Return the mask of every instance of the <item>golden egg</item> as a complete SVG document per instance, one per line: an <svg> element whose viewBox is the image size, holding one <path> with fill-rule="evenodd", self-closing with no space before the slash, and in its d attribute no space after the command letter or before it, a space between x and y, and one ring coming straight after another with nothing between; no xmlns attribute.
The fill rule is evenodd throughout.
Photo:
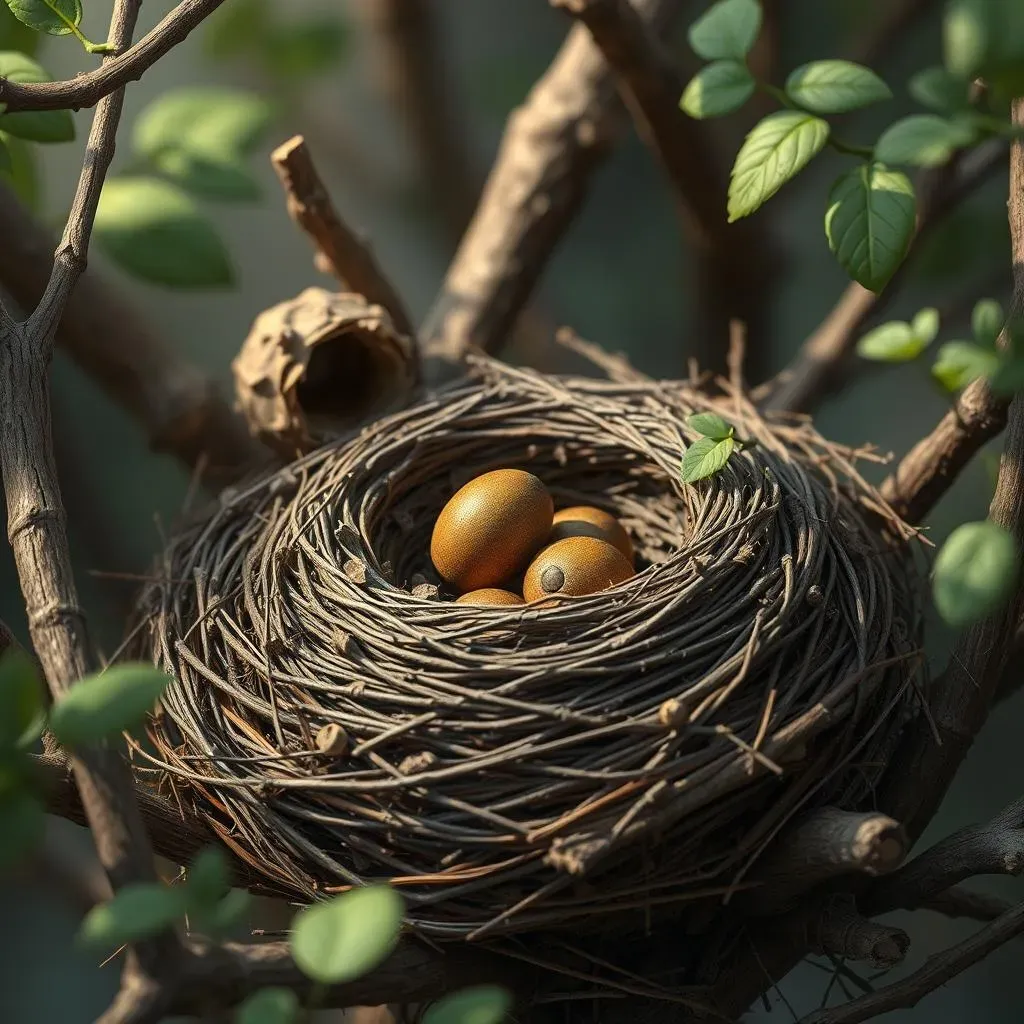
<svg viewBox="0 0 1024 1024"><path fill-rule="evenodd" d="M570 537L587 536L603 540L613 545L632 563L635 555L630 537L619 521L607 511L593 506L574 506L557 511L554 516L550 540L553 542Z"/></svg>
<svg viewBox="0 0 1024 1024"><path fill-rule="evenodd" d="M543 549L529 566L524 581L524 597L530 601L554 595L581 595L595 593L622 582L634 575L633 567L621 551L606 541L585 535L560 540Z"/></svg>
<svg viewBox="0 0 1024 1024"><path fill-rule="evenodd" d="M549 535L553 518L553 501L545 486L536 476L521 470L506 469L485 473L463 486L443 508L435 524L431 540L431 557L439 575L464 592L498 586L524 566Z"/></svg>
<svg viewBox="0 0 1024 1024"><path fill-rule="evenodd" d="M499 588L489 587L468 592L458 597L455 603L463 604L503 606L521 605L525 602L522 597L510 591Z"/></svg>

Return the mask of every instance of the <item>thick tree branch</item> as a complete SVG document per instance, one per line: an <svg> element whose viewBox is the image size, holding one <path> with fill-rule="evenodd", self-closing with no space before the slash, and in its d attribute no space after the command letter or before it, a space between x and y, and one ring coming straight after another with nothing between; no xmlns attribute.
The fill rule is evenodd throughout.
<svg viewBox="0 0 1024 1024"><path fill-rule="evenodd" d="M411 337L414 333L412 322L396 290L369 247L342 219L317 171L304 138L297 134L277 148L271 155L271 161L286 193L288 211L293 219L311 238L340 282L369 301L385 308L400 332Z"/></svg>
<svg viewBox="0 0 1024 1024"><path fill-rule="evenodd" d="M103 98L122 88L130 81L138 80L146 70L178 44L210 14L222 4L225 0L182 0L151 32L118 56L106 59L97 69L81 74L70 80L41 83L18 83L0 77L0 104L6 104L7 111L77 109L94 106ZM110 41L116 44L116 40L111 36Z"/></svg>
<svg viewBox="0 0 1024 1024"><path fill-rule="evenodd" d="M804 344L788 368L778 375L775 387L764 404L769 411L813 412L836 385L841 371L868 321L882 311L895 293L920 242L945 216L1003 165L1005 150L1003 143L994 140L955 158L952 164L922 177L924 184L919 205L917 229L904 263L881 292L874 294L855 282L849 285L833 309Z"/></svg>
<svg viewBox="0 0 1024 1024"><path fill-rule="evenodd" d="M895 983L855 999L837 1008L820 1011L805 1018L800 1024L859 1024L894 1010L912 1008L923 998L986 957L1007 942L1024 932L1024 903L1002 915L964 941L939 954L930 957L921 968Z"/></svg>
<svg viewBox="0 0 1024 1024"><path fill-rule="evenodd" d="M530 298L554 250L581 205L593 173L610 150L619 133L621 109L617 101L613 75L584 27L575 25L549 69L536 84L524 104L510 116L498 154L475 213L449 269L439 295L422 331L425 348L434 359L429 376L443 375L475 345L494 354L504 344L515 321ZM681 7L679 0L633 0L633 5L657 33L665 28Z"/></svg>
<svg viewBox="0 0 1024 1024"><path fill-rule="evenodd" d="M872 922L858 913L853 896L839 895L827 902L819 918L811 929L808 937L811 951L831 955L858 962L866 962L879 969L890 969L902 962L910 945L909 935L901 929Z"/></svg>
<svg viewBox="0 0 1024 1024"><path fill-rule="evenodd" d="M87 270L77 283L56 334L57 343L110 398L141 424L154 451L170 453L190 468L202 464L209 479L221 484L234 480L264 456L208 377L183 359L137 310L92 270ZM24 208L7 185L0 181L0 282L21 309L33 310L44 292L52 269L54 243L49 233Z"/></svg>
<svg viewBox="0 0 1024 1024"><path fill-rule="evenodd" d="M751 353L768 350L770 292L778 260L761 220L744 219L729 225L725 215L729 174L718 158L716 140L707 125L680 112L679 103L685 84L668 54L628 0L551 0L585 25L609 66L615 71L620 92L640 135L667 173L698 267L693 296L700 313L692 331L694 355L702 369L724 372L730 321L735 318L745 323Z"/></svg>

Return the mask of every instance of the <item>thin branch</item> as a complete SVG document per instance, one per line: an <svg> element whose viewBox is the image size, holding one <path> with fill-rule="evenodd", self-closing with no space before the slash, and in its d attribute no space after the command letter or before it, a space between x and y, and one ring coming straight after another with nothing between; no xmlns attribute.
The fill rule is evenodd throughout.
<svg viewBox="0 0 1024 1024"><path fill-rule="evenodd" d="M775 386L764 405L770 411L813 412L835 387L842 369L869 319L879 314L893 297L905 275L908 262L919 248L921 240L957 206L1004 164L1005 148L1004 143L993 140L957 158L955 168L936 170L934 178L941 181L940 187L922 188L923 195L919 207L917 229L903 264L881 291L875 294L854 281L849 285L833 309L805 343L788 368L778 375Z"/></svg>
<svg viewBox="0 0 1024 1024"><path fill-rule="evenodd" d="M205 463L208 478L219 483L230 483L265 455L250 438L240 418L228 406L204 372L186 361L127 300L90 269L83 274L71 295L55 341L112 400L140 423L154 451L170 453L191 469ZM44 291L53 265L54 242L49 232L32 217L5 183L0 183L0 282L21 309L34 309Z"/></svg>
<svg viewBox="0 0 1024 1024"><path fill-rule="evenodd" d="M141 77L146 70L178 44L225 0L182 0L151 32L118 56L105 59L100 67L69 80L40 83L20 83L0 77L0 104L6 104L7 111L78 109L95 106L100 100ZM116 43L112 35L109 42Z"/></svg>
<svg viewBox="0 0 1024 1024"><path fill-rule="evenodd" d="M367 244L350 229L337 211L319 174L303 137L296 135L277 148L271 155L271 161L286 193L288 211L292 218L312 239L339 281L368 300L386 308L399 332L412 337L414 332L411 320L400 297Z"/></svg>
<svg viewBox="0 0 1024 1024"><path fill-rule="evenodd" d="M928 898L921 903L920 909L927 909L951 918L960 918L989 923L1013 908L1013 904L1003 899L959 886L954 886L948 890Z"/></svg>
<svg viewBox="0 0 1024 1024"><path fill-rule="evenodd" d="M499 351L533 292L553 252L582 203L591 178L620 133L621 107L616 98L613 75L583 26L574 26L551 66L534 87L523 106L512 114L478 207L448 271L440 293L421 333L426 350L433 358L429 377L450 373L474 345L490 353ZM632 0L637 11L658 32L667 27L682 6L679 0Z"/></svg>
<svg viewBox="0 0 1024 1024"><path fill-rule="evenodd" d="M928 958L921 968L895 983L855 999L837 1008L821 1011L804 1018L801 1024L858 1024L894 1010L912 1008L923 998L986 957L1007 942L1024 932L1024 903L1004 914L966 940L941 953Z"/></svg>
<svg viewBox="0 0 1024 1024"><path fill-rule="evenodd" d="M828 901L809 934L810 951L834 956L858 962L867 962L880 969L889 969L901 964L910 946L909 936L901 929L871 921L858 913L853 896L839 895Z"/></svg>
<svg viewBox="0 0 1024 1024"><path fill-rule="evenodd" d="M437 16L439 5L433 0L362 0L356 6L372 30L378 51L373 65L396 112L402 120L424 178L427 193L438 208L441 224L454 247L471 218L481 184L474 173L456 97L445 74L453 66L447 56Z"/></svg>
<svg viewBox="0 0 1024 1024"><path fill-rule="evenodd" d="M706 124L682 114L678 105L685 86L674 63L628 0L551 0L586 26L607 63L616 72L619 90L640 135L667 173L698 266L694 292L701 316L692 331L697 349L694 353L703 370L724 371L730 319L741 319L746 325L752 352L768 350L770 292L778 261L760 220L744 219L730 225L725 217L728 172L718 159L716 140Z"/></svg>

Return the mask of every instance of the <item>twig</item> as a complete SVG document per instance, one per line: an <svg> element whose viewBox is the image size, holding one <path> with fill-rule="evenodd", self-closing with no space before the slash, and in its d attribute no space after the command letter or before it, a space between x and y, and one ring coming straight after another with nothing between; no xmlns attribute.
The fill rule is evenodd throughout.
<svg viewBox="0 0 1024 1024"><path fill-rule="evenodd" d="M574 26L551 66L534 87L523 106L511 115L496 159L477 208L422 331L424 347L433 360L427 377L450 374L474 345L494 354L503 346L514 323L530 297L552 253L582 203L590 179L618 136L622 110L616 99L613 76L584 27ZM657 32L665 28L681 6L679 0L633 0L633 6Z"/></svg>
<svg viewBox="0 0 1024 1024"><path fill-rule="evenodd" d="M821 1011L804 1018L801 1024L858 1024L894 1010L912 1008L923 998L987 956L1002 945L1024 932L1024 903L1004 914L966 940L937 955L930 957L921 968L897 982L869 994L861 996L837 1008Z"/></svg>
<svg viewBox="0 0 1024 1024"><path fill-rule="evenodd" d="M609 66L616 72L619 90L640 135L667 172L698 267L694 291L700 315L691 332L697 347L694 354L703 370L724 371L730 319L744 320L751 342L750 352L768 350L769 300L777 259L759 220L744 219L729 225L725 216L728 174L719 161L715 138L704 123L681 114L678 103L685 85L672 61L628 0L552 0L553 5L565 9L587 27Z"/></svg>
<svg viewBox="0 0 1024 1024"><path fill-rule="evenodd" d="M903 519L912 524L921 523L957 478L959 474L978 451L1005 428L1009 402L994 395L984 379L979 379L967 387L959 397L954 408L945 414L930 434L915 445L881 486L881 495Z"/></svg>
<svg viewBox="0 0 1024 1024"><path fill-rule="evenodd" d="M1024 798L1008 806L993 820L983 825L967 827L945 838L890 875L877 881L864 896L862 902L868 912L873 915L897 909L913 909L949 890L958 883L970 877L989 874L1003 874L1016 875L1024 872Z"/></svg>
<svg viewBox="0 0 1024 1024"><path fill-rule="evenodd" d="M6 104L7 112L34 110L78 109L95 106L100 100L142 76L145 71L180 42L209 15L222 4L225 0L183 0L180 4L165 16L147 35L118 56L105 59L99 67L69 80L40 83L19 83L0 77L0 104ZM112 36L109 41L116 44Z"/></svg>
<svg viewBox="0 0 1024 1024"><path fill-rule="evenodd" d="M843 894L829 900L809 933L810 951L834 956L858 962L867 962L880 969L889 969L902 962L910 945L909 936L901 929L872 922L858 913L853 896Z"/></svg>
<svg viewBox="0 0 1024 1024"><path fill-rule="evenodd" d="M206 463L209 480L225 484L239 477L264 454L249 437L240 418L224 402L212 381L196 367L185 361L137 310L92 270L85 271L71 295L56 336L57 343L108 396L140 423L154 451L170 453L190 468ZM48 231L22 206L6 184L0 183L0 283L22 309L32 310L44 292L52 268L54 243Z"/></svg>
<svg viewBox="0 0 1024 1024"><path fill-rule="evenodd" d="M361 294L369 301L387 309L396 327L404 334L412 336L414 330L404 304L367 244L352 231L338 213L316 168L304 138L297 134L272 152L271 160L287 196L288 210L293 219L312 239L341 283Z"/></svg>
<svg viewBox="0 0 1024 1024"><path fill-rule="evenodd" d="M1013 908L1013 904L1003 899L959 886L955 886L950 889L924 900L919 907L953 918L963 918L983 922L992 921Z"/></svg>
<svg viewBox="0 0 1024 1024"><path fill-rule="evenodd" d="M424 178L431 201L439 208L441 224L454 247L472 216L481 183L472 171L472 163L456 106L456 99L446 79L447 60L436 16L438 5L430 0L362 0L356 6L372 29L379 53L373 64L395 109L402 119Z"/></svg>
<svg viewBox="0 0 1024 1024"><path fill-rule="evenodd" d="M944 179L943 187L925 190L919 208L917 229L903 264L886 286L878 293L870 292L855 281L849 285L833 309L805 343L788 368L778 375L776 386L764 404L769 411L813 412L836 384L840 371L868 320L879 313L891 299L905 274L909 261L927 233L1003 164L1005 147L1000 141L983 144L957 161L954 173L947 175L940 168L937 176Z"/></svg>

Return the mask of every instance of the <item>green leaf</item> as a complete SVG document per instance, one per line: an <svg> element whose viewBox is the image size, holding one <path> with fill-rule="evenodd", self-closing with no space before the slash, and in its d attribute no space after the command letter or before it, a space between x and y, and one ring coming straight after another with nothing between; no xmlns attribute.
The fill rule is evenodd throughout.
<svg viewBox="0 0 1024 1024"><path fill-rule="evenodd" d="M167 676L154 666L142 663L124 663L80 680L54 704L50 717L51 731L62 745L72 748L95 744L114 737L140 723L155 707L169 681Z"/></svg>
<svg viewBox="0 0 1024 1024"><path fill-rule="evenodd" d="M940 324L940 317L937 308L927 307L920 310L911 321L911 329L916 338L926 347L933 341L938 332Z"/></svg>
<svg viewBox="0 0 1024 1024"><path fill-rule="evenodd" d="M0 171L0 175L9 185L24 205L31 210L37 211L39 203L39 181L33 147L24 141L0 131L0 140L7 152L11 164L10 171Z"/></svg>
<svg viewBox="0 0 1024 1024"><path fill-rule="evenodd" d="M906 174L891 170L878 163L865 163L854 168L837 180L831 191L825 221L825 230L830 248L847 273L865 288L875 292L881 291L904 258L915 229L916 207L913 186Z"/></svg>
<svg viewBox="0 0 1024 1024"><path fill-rule="evenodd" d="M1007 531L991 521L965 523L954 530L940 550L935 560L933 576L933 597L936 608L946 623L957 628L979 621L1001 608L1012 593L1019 571L1020 554L1015 540Z"/></svg>
<svg viewBox="0 0 1024 1024"><path fill-rule="evenodd" d="M45 723L45 706L42 687L35 664L26 652L17 646L8 650L0 660L0 751L25 748L35 742L41 734Z"/></svg>
<svg viewBox="0 0 1024 1024"><path fill-rule="evenodd" d="M65 110L48 111L24 111L0 115L0 130L17 137L44 143L56 143L70 141L75 138L74 122L69 111ZM37 83L53 81L46 71L37 63L25 54L14 51L0 51L0 75L18 83Z"/></svg>
<svg viewBox="0 0 1024 1024"><path fill-rule="evenodd" d="M686 419L687 425L701 435L717 440L721 440L734 435L734 427L728 423L721 417L714 413L704 412L689 415Z"/></svg>
<svg viewBox="0 0 1024 1024"><path fill-rule="evenodd" d="M902 321L891 321L881 325L864 335L857 344L857 353L862 357L870 360L896 363L914 360L927 346L931 338L923 338L918 336L911 325Z"/></svg>
<svg viewBox="0 0 1024 1024"><path fill-rule="evenodd" d="M690 45L699 56L707 60L726 59L742 60L751 49L760 30L762 15L761 7L757 0L720 0L691 25L688 34Z"/></svg>
<svg viewBox="0 0 1024 1024"><path fill-rule="evenodd" d="M46 813L41 801L30 792L21 789L6 794L0 802L0 868L6 869L22 861L38 847L44 836Z"/></svg>
<svg viewBox="0 0 1024 1024"><path fill-rule="evenodd" d="M187 905L184 894L180 889L158 884L143 883L126 885L119 889L111 900L95 907L84 918L78 934L79 941L86 946L105 951L163 932L185 916Z"/></svg>
<svg viewBox="0 0 1024 1024"><path fill-rule="evenodd" d="M234 1019L236 1024L296 1024L300 1018L300 1003L296 994L290 989L270 987L259 990L247 998L236 1010Z"/></svg>
<svg viewBox="0 0 1024 1024"><path fill-rule="evenodd" d="M368 886L311 906L300 912L294 920L290 946L297 965L309 978L324 984L336 984L354 980L369 972L386 958L397 944L403 913L402 899L395 890L387 886Z"/></svg>
<svg viewBox="0 0 1024 1024"><path fill-rule="evenodd" d="M227 935L239 929L247 920L252 910L253 900L248 892L238 889L231 889L214 907L199 911L192 911L190 919L197 929L214 938Z"/></svg>
<svg viewBox="0 0 1024 1024"><path fill-rule="evenodd" d="M512 1007L512 1000L510 994L500 987L489 985L482 985L464 989L443 998L429 1007L423 1017L422 1024L499 1024L505 1019Z"/></svg>
<svg viewBox="0 0 1024 1024"><path fill-rule="evenodd" d="M681 109L696 120L727 114L741 107L752 94L756 84L745 65L737 61L721 60L707 65L689 81L680 102Z"/></svg>
<svg viewBox="0 0 1024 1024"><path fill-rule="evenodd" d="M939 348L935 362L932 368L932 374L947 390L954 392L962 389L979 377L987 377L995 372L999 364L999 356L994 350L966 341L952 341L944 344Z"/></svg>
<svg viewBox="0 0 1024 1024"><path fill-rule="evenodd" d="M13 172L13 164L9 150L1 136L0 139L0 174L9 177Z"/></svg>
<svg viewBox="0 0 1024 1024"><path fill-rule="evenodd" d="M996 368L991 374L989 379L991 388L996 394L1008 397L1024 389L1024 354L1010 352L1000 353L999 362Z"/></svg>
<svg viewBox="0 0 1024 1024"><path fill-rule="evenodd" d="M264 38L262 50L263 65L268 73L281 80L298 81L319 75L336 67L346 56L350 47L350 33L346 23L335 17L326 16L276 27Z"/></svg>
<svg viewBox="0 0 1024 1024"><path fill-rule="evenodd" d="M946 6L943 25L944 65L949 72L965 80L970 80L977 76L984 67L994 44L993 33L994 24L991 0L949 0Z"/></svg>
<svg viewBox="0 0 1024 1024"><path fill-rule="evenodd" d="M207 847L198 854L188 869L185 883L183 887L190 910L204 910L215 906L230 889L230 871L227 859L223 851L217 847Z"/></svg>
<svg viewBox="0 0 1024 1024"><path fill-rule="evenodd" d="M221 6L206 22L203 40L204 51L209 57L220 58L233 57L254 49L261 43L269 31L269 9L268 0L234 0Z"/></svg>
<svg viewBox="0 0 1024 1024"><path fill-rule="evenodd" d="M253 175L241 161L214 155L200 154L183 149L167 151L154 160L154 165L166 176L182 188L195 195L209 198L227 200L255 200L260 198L261 190Z"/></svg>
<svg viewBox="0 0 1024 1024"><path fill-rule="evenodd" d="M967 122L950 120L931 114L909 116L896 122L883 132L875 146L875 158L883 163L908 164L927 167L936 166L947 161L955 150L968 145L974 140L975 131Z"/></svg>
<svg viewBox="0 0 1024 1024"><path fill-rule="evenodd" d="M233 273L229 255L216 230L186 193L171 183L144 177L118 177L107 180L100 198L94 232L97 243L107 255L128 272L147 281L172 287L197 289L226 287L233 283Z"/></svg>
<svg viewBox="0 0 1024 1024"><path fill-rule="evenodd" d="M52 35L64 35L72 33L80 24L82 17L82 7L81 0L6 0L7 5L18 20L36 31Z"/></svg>
<svg viewBox="0 0 1024 1024"><path fill-rule="evenodd" d="M731 436L716 440L710 437L702 437L688 447L683 457L681 467L681 477L684 483L693 483L711 476L720 471L727 463L735 447L735 439Z"/></svg>
<svg viewBox="0 0 1024 1024"><path fill-rule="evenodd" d="M973 337L978 344L994 347L1005 322L1004 312L1001 306L996 300L988 299L982 299L973 307L971 323Z"/></svg>
<svg viewBox="0 0 1024 1024"><path fill-rule="evenodd" d="M795 69L787 78L784 91L795 104L814 113L842 113L891 98L891 91L884 81L868 68L846 60L823 60L805 64Z"/></svg>
<svg viewBox="0 0 1024 1024"><path fill-rule="evenodd" d="M909 94L920 104L942 114L950 114L963 111L969 108L967 83L942 67L932 67L919 72L912 77L908 86Z"/></svg>
<svg viewBox="0 0 1024 1024"><path fill-rule="evenodd" d="M37 51L41 36L16 18L5 3L0 3L0 51L19 51L31 56Z"/></svg>
<svg viewBox="0 0 1024 1024"><path fill-rule="evenodd" d="M755 211L787 181L794 177L825 146L829 133L829 124L822 119L797 111L781 111L766 117L756 125L746 137L733 166L729 188L728 209L730 223Z"/></svg>

